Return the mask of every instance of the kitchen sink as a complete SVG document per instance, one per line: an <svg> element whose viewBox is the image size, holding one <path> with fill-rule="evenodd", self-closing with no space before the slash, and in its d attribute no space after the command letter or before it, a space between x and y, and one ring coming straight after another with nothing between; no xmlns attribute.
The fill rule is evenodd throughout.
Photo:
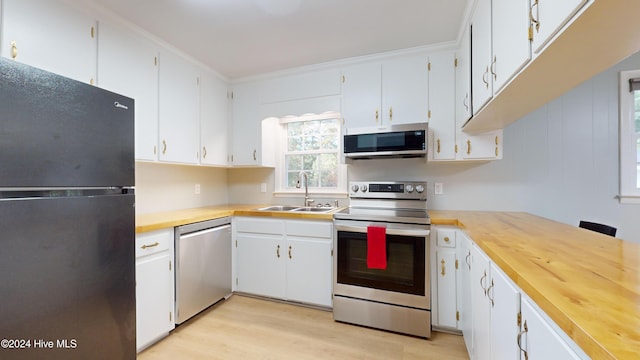
<svg viewBox="0 0 640 360"><path fill-rule="evenodd" d="M335 209L335 207L301 207L297 206L277 205L271 205L273 206L263 207L256 210L263 211L277 211L300 212L305 212L324 213L329 212Z"/></svg>
<svg viewBox="0 0 640 360"><path fill-rule="evenodd" d="M336 208L330 207L299 207L291 210L289 211L296 212L313 212L324 213L329 212L335 209Z"/></svg>
<svg viewBox="0 0 640 360"><path fill-rule="evenodd" d="M274 206L263 207L265 208L260 208L257 210L266 211L291 211L296 209L300 207L296 206L276 205L272 205Z"/></svg>

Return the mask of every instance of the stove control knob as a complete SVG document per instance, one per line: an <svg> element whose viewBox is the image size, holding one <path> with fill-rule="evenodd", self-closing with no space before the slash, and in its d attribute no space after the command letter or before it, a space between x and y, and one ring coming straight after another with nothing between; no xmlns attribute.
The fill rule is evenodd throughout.
<svg viewBox="0 0 640 360"><path fill-rule="evenodd" d="M362 185L360 188L362 192L367 192L368 188L367 189L367 185Z"/></svg>
<svg viewBox="0 0 640 360"><path fill-rule="evenodd" d="M416 192L419 193L423 193L424 191L424 186L422 185L416 185Z"/></svg>
<svg viewBox="0 0 640 360"><path fill-rule="evenodd" d="M353 193L358 192L359 188L360 187L356 184L355 184L353 185L352 186L352 191L355 192Z"/></svg>
<svg viewBox="0 0 640 360"><path fill-rule="evenodd" d="M408 185L405 185L405 189L408 193L412 193L414 190L414 186L410 184L406 184Z"/></svg>

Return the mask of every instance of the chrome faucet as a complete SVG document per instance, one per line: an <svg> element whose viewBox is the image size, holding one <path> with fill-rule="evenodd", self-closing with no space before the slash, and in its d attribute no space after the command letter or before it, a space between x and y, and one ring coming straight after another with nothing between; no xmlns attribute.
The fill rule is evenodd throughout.
<svg viewBox="0 0 640 360"><path fill-rule="evenodd" d="M297 183L296 184L296 188L301 188L301 181L303 177L304 179L304 190L305 188L304 205L305 207L309 207L314 201L314 200L309 198L308 191L308 174L304 171L300 171L298 175Z"/></svg>

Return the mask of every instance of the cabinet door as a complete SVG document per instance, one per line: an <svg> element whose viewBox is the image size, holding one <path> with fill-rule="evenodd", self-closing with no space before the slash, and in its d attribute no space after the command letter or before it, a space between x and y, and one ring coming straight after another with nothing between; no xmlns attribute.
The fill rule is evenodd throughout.
<svg viewBox="0 0 640 360"><path fill-rule="evenodd" d="M233 89L232 124L232 136L233 140L232 149L232 165L236 166L249 165L258 165L260 156L261 142L260 130L261 124L259 105L259 88L255 83L237 84Z"/></svg>
<svg viewBox="0 0 640 360"><path fill-rule="evenodd" d="M472 117L471 100L471 61L470 52L471 50L470 27L466 26L461 39L460 47L456 52L455 83L455 105L456 131L459 132L464 124Z"/></svg>
<svg viewBox="0 0 640 360"><path fill-rule="evenodd" d="M428 65L428 60L426 56L412 56L397 59L386 62L382 65L382 101L381 116L383 125L424 122L428 122L428 115L429 98L428 89L429 80ZM453 76L452 74L447 88L440 88L442 84L438 82L438 87L444 92L440 97L449 104L451 99L447 98L453 94ZM449 64L452 70L453 59ZM446 108L446 103L440 106Z"/></svg>
<svg viewBox="0 0 640 360"><path fill-rule="evenodd" d="M472 319L471 276L471 242L465 235L458 236L460 245L459 249L460 275L460 289L459 306L458 306L460 313L459 328L461 329L467 350L469 354L473 354L473 342Z"/></svg>
<svg viewBox="0 0 640 360"><path fill-rule="evenodd" d="M521 304L522 320L522 332L520 340L520 344L522 351L521 359L537 360L558 359L566 360L575 359L581 359L573 349L572 350L569 346L541 315L529 301L528 299L522 298Z"/></svg>
<svg viewBox="0 0 640 360"><path fill-rule="evenodd" d="M199 69L194 65L175 54L168 52L162 52L159 61L159 130L160 148L159 159L163 161L181 163L196 164L199 159L199 87L198 83Z"/></svg>
<svg viewBox="0 0 640 360"><path fill-rule="evenodd" d="M488 292L488 297L491 304L491 360L498 360L517 359L519 355L519 349L516 340L519 330L518 315L520 312L520 292L509 278L499 269L492 264L491 271L491 281Z"/></svg>
<svg viewBox="0 0 640 360"><path fill-rule="evenodd" d="M332 243L331 239L311 238L303 238L287 236L288 248L286 249L287 265L286 285L287 293L286 298L290 300L330 307L332 306L332 257L331 255Z"/></svg>
<svg viewBox="0 0 640 360"><path fill-rule="evenodd" d="M227 164L227 124L228 120L227 101L227 88L226 83L212 74L203 72L200 81L200 134L201 138L200 159L201 164L222 166Z"/></svg>
<svg viewBox="0 0 640 360"><path fill-rule="evenodd" d="M588 0L541 1L537 0L531 0L532 24L533 37L532 46L534 53L540 52L548 42L575 14Z"/></svg>
<svg viewBox="0 0 640 360"><path fill-rule="evenodd" d="M455 56L453 52L442 52L429 56L428 73L429 92L428 101L429 130L433 135L433 160L455 160L455 136L456 132L455 121Z"/></svg>
<svg viewBox="0 0 640 360"><path fill-rule="evenodd" d="M237 233L236 237L237 245L237 290L243 292L259 295L278 298L285 298L285 278L287 249L281 236L275 236L255 234Z"/></svg>
<svg viewBox="0 0 640 360"><path fill-rule="evenodd" d="M135 99L135 159L140 160L157 161L158 129L158 84L157 49L150 40L145 39L131 31L101 21L99 25L100 30L98 41L98 85L103 88Z"/></svg>
<svg viewBox="0 0 640 360"><path fill-rule="evenodd" d="M171 260L168 250L160 253L138 259L136 264L136 338L138 351L147 346L159 338L169 333L174 326L172 315L173 299L173 289L172 285L173 277L170 264Z"/></svg>
<svg viewBox="0 0 640 360"><path fill-rule="evenodd" d="M53 1L27 0L3 0L2 5L1 37L2 57L13 58L20 62L87 83L95 82L96 64L96 34L95 19L70 5L63 2Z"/></svg>
<svg viewBox="0 0 640 360"><path fill-rule="evenodd" d="M451 328L457 328L457 313L458 309L457 298L457 282L456 255L455 250L451 249L444 250L439 248L436 253L437 284L438 310L438 325Z"/></svg>
<svg viewBox="0 0 640 360"><path fill-rule="evenodd" d="M494 93L498 93L502 88L531 58L531 50L530 42L528 38L529 16L529 0L492 0L492 35L493 59L492 63L493 89Z"/></svg>
<svg viewBox="0 0 640 360"><path fill-rule="evenodd" d="M493 92L492 86L491 71L492 54L491 45L491 0L478 0L476 4L476 8L471 20L471 40L472 68L471 72L472 76L472 106L474 114L479 112L484 105L491 99Z"/></svg>
<svg viewBox="0 0 640 360"><path fill-rule="evenodd" d="M490 261L476 246L472 246L471 251L471 285L472 317L473 345L474 352L470 358L477 360L490 360L491 322L491 305L486 294L490 281L491 276L490 269Z"/></svg>
<svg viewBox="0 0 640 360"><path fill-rule="evenodd" d="M378 63L369 63L353 66L343 69L342 76L342 109L341 113L345 122L344 125L348 128L377 126L381 124L381 95L382 91L381 84L381 65Z"/></svg>
<svg viewBox="0 0 640 360"><path fill-rule="evenodd" d="M463 159L502 159L502 130L498 130L475 135L470 135L462 132L461 144L462 156Z"/></svg>

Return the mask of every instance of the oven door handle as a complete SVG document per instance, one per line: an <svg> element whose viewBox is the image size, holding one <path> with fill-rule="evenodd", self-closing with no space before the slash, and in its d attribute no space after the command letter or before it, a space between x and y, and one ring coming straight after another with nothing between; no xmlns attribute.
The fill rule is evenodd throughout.
<svg viewBox="0 0 640 360"><path fill-rule="evenodd" d="M429 236L430 230L403 229L398 229L388 228L386 230L386 234L390 235L407 236L420 237L424 237ZM350 226L344 225L335 225L336 230L340 231L362 233L367 233L367 228L365 227Z"/></svg>

